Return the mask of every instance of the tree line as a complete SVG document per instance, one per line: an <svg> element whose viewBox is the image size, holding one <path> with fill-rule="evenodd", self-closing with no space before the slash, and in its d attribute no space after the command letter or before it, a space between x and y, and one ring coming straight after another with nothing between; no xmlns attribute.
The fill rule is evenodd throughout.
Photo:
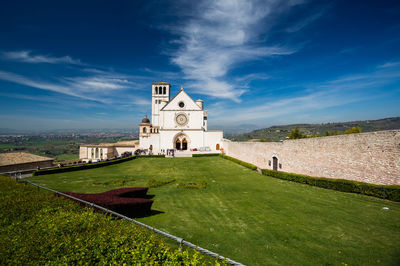
<svg viewBox="0 0 400 266"><path fill-rule="evenodd" d="M296 128L292 129L290 133L288 135L289 139L300 139L305 138L322 137L322 135L320 134L314 134L310 135L304 134L296 125ZM348 128L347 130L342 133L344 134L351 134L362 133L362 129L358 126L356 127ZM329 132L327 129L325 133L323 136L332 136L339 135L339 133L337 130Z"/></svg>

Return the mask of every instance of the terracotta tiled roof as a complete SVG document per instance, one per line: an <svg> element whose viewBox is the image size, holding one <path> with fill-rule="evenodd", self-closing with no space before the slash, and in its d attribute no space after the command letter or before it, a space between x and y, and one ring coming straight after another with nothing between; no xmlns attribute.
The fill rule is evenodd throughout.
<svg viewBox="0 0 400 266"><path fill-rule="evenodd" d="M0 166L17 164L34 162L43 161L54 160L53 158L43 157L45 156L40 156L28 153L20 152L17 152L13 153L1 153L0 156Z"/></svg>

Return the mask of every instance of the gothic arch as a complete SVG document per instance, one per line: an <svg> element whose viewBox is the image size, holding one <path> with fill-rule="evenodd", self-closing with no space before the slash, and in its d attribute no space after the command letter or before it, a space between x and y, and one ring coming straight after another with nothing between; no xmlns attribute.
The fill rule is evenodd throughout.
<svg viewBox="0 0 400 266"><path fill-rule="evenodd" d="M189 150L190 148L190 143L191 143L190 139L186 134L182 133L177 133L173 139L173 145L174 149L181 150Z"/></svg>

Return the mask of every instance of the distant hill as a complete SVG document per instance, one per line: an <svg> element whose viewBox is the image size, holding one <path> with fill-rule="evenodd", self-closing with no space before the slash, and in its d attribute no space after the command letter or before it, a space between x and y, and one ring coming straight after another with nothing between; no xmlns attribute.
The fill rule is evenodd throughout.
<svg viewBox="0 0 400 266"><path fill-rule="evenodd" d="M268 128L260 129L256 130L246 133L235 135L228 138L235 141L247 141L257 139L264 139L267 141L277 141L284 139L288 136L289 132L297 126L303 134L311 135L315 134L319 134L324 135L327 130L330 132L334 131L338 131L339 134L343 134L346 129L358 126L362 128L362 132L370 132L375 131L396 129L400 129L400 117L396 117L392 118L388 118L376 120L357 121L349 122L342 122L319 124L297 124L276 126L272 126Z"/></svg>

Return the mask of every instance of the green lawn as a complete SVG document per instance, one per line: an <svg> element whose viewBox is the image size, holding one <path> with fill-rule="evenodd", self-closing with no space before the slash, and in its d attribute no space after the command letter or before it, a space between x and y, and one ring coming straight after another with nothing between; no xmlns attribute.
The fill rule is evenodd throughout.
<svg viewBox="0 0 400 266"><path fill-rule="evenodd" d="M187 240L248 265L269 265L273 264L290 265L301 265L324 264L340 265L344 263L351 265L400 265L400 204L365 196L323 189L267 177L219 157L204 157L200 158L142 158L119 164L95 169L33 177L29 179L35 182L62 191L85 192L100 192L119 187L121 179L129 179L127 186L146 186L148 179L164 180L175 177L177 181L148 191L155 195L153 209L162 212L153 216L137 219L143 222L181 237ZM183 182L193 182L200 183L203 179L208 183L206 189L178 189L177 184ZM389 210L381 209L388 206Z"/></svg>

